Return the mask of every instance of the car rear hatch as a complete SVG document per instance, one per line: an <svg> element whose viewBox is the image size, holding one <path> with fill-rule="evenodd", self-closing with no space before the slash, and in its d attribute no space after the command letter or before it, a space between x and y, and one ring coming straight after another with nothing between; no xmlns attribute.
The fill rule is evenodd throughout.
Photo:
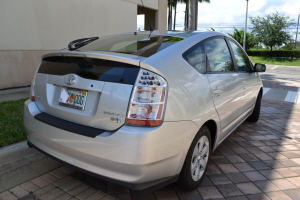
<svg viewBox="0 0 300 200"><path fill-rule="evenodd" d="M170 35L163 35L156 31L152 32L128 33L97 38L85 38L73 41L68 46L70 51L64 50L51 53L44 55L39 69L36 75L34 87L35 100L38 108L43 112L34 118L56 127L69 130L66 126L80 129L78 124L93 128L111 131L116 130L124 124L132 91L140 69L140 62L144 59L153 55L184 39ZM147 79L148 77L148 72L144 72ZM142 108L137 111L146 110Z"/></svg>
<svg viewBox="0 0 300 200"><path fill-rule="evenodd" d="M35 102L42 113L69 122L99 129L111 131L118 129L124 124L132 89L139 71L139 62L145 57L134 56L128 55L124 57L120 57L113 54L108 54L81 52L57 52L45 55L37 72L34 85Z"/></svg>

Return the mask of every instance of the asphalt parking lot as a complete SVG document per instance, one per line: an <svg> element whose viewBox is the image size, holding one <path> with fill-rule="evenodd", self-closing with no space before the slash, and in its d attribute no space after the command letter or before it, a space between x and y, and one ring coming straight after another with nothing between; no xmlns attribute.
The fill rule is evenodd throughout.
<svg viewBox="0 0 300 200"><path fill-rule="evenodd" d="M300 67L294 66L289 66L271 65L267 65L267 69L265 73L260 73L261 79L262 77L264 87L269 88L273 88L282 90L289 91L299 92L299 87L300 81L299 83L300 77Z"/></svg>
<svg viewBox="0 0 300 200"><path fill-rule="evenodd" d="M60 167L43 175L27 181L1 193L0 194L0 200L21 199L26 200L41 199L86 199L90 200L95 199L122 199L120 200L141 199L174 200L179 199L183 200L202 199L223 199L234 200L253 199L257 200L270 199L278 200L287 199L300 199L300 103L295 102L287 101L288 91L285 97L280 99L270 99L265 96L262 102L262 107L260 120L256 123L245 122L228 138L220 145L216 151L212 154L207 174L200 186L196 190L189 192L179 190L175 183L148 194L137 194L124 187L91 177L66 166ZM285 68L273 66L268 66L267 72L262 77L265 87L278 90L299 92L300 84L300 68Z"/></svg>

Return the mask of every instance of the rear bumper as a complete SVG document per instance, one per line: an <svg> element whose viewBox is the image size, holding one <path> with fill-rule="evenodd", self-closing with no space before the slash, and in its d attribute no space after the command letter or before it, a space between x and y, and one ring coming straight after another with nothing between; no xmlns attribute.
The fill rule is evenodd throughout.
<svg viewBox="0 0 300 200"><path fill-rule="evenodd" d="M24 109L24 123L27 133L29 144L50 156L101 178L124 185L135 190L140 190L161 183L171 181L175 181L182 167L188 149L194 137L199 128L191 121L173 122L164 122L162 126L152 128L146 127L140 127L124 126L114 132L105 132L93 138L80 135L60 129L42 122L33 117L40 113L35 103L27 99Z"/></svg>
<svg viewBox="0 0 300 200"><path fill-rule="evenodd" d="M99 175L78 167L70 164L62 160L57 159L59 158L54 157L46 152L43 151L35 146L29 141L27 143L30 148L34 148L41 152L42 153L64 164L72 167L76 169L92 176L98 178L115 183L121 185L125 186L133 190L143 191L147 191L149 190L151 191L167 185L172 183L178 180L179 176L179 174L172 177L163 178L161 179L148 182L144 183L133 184L119 181L103 176Z"/></svg>

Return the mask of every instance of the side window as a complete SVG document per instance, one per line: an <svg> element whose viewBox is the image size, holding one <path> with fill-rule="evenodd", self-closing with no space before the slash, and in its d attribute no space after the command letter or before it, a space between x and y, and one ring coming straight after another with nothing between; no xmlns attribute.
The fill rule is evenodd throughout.
<svg viewBox="0 0 300 200"><path fill-rule="evenodd" d="M188 50L183 54L183 58L198 71L201 73L203 73L205 68L205 59L202 45L203 44L199 43L197 44Z"/></svg>
<svg viewBox="0 0 300 200"><path fill-rule="evenodd" d="M216 39L213 39L206 42L205 43L204 48L205 46L205 51L207 58L208 61L207 66L207 71L210 72L227 72L234 71L234 67L228 47L224 39L220 38Z"/></svg>
<svg viewBox="0 0 300 200"><path fill-rule="evenodd" d="M246 72L250 72L252 71L251 68L248 57L247 56L239 46L238 46L233 42L229 40L229 42L232 48L236 62L238 67L238 71L241 72L241 71Z"/></svg>

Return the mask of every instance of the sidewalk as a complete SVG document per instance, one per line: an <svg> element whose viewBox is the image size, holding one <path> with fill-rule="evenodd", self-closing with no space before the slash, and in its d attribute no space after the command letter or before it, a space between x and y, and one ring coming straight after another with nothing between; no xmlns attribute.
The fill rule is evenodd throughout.
<svg viewBox="0 0 300 200"><path fill-rule="evenodd" d="M0 102L11 100L16 100L25 98L29 98L30 96L30 87L23 87L21 88L10 89L4 90L0 90Z"/></svg>
<svg viewBox="0 0 300 200"><path fill-rule="evenodd" d="M23 141L15 144L0 148L0 193L5 190L9 189L24 182L41 175L52 170L62 166L62 164L42 154L34 149L29 148L27 145L27 141Z"/></svg>
<svg viewBox="0 0 300 200"><path fill-rule="evenodd" d="M300 199L300 105L282 101L263 100L262 104L261 119L256 123L252 123L244 122L212 155L207 174L199 188L193 191L187 192L179 190L175 183L146 195L138 195L124 187L91 177L68 167L64 166L44 174L38 177L23 183L0 194L0 199L3 200L25 199L29 200L38 199L54 200L79 199L84 200L101 199L119 199L123 200L140 199L154 199L158 200L167 199L178 199L182 200L203 199L226 199L230 200L235 199L241 200L246 199L260 200L261 199Z"/></svg>

